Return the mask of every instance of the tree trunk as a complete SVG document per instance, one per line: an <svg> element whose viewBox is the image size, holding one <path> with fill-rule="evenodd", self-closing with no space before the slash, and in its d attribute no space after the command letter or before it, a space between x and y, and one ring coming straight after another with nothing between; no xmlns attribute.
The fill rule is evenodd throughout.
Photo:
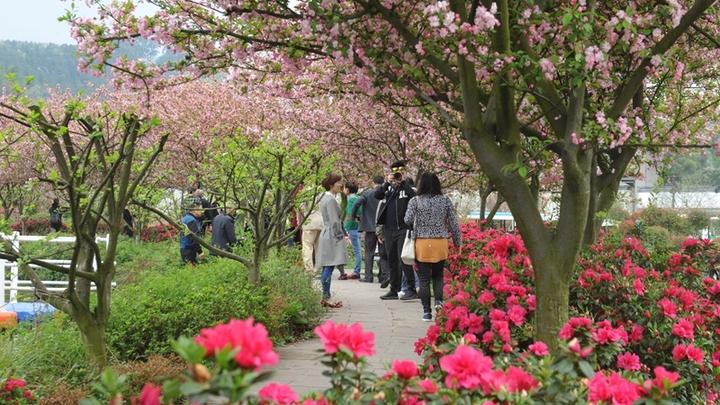
<svg viewBox="0 0 720 405"><path fill-rule="evenodd" d="M481 188L479 192L480 196L480 206L479 219L478 221L482 229L483 227L484 229L485 212L487 205L487 200L490 194L490 193L486 192L486 190Z"/></svg>
<svg viewBox="0 0 720 405"><path fill-rule="evenodd" d="M87 241L83 241L78 237L77 242L79 245L76 265L78 271L93 272L95 271L93 267L94 259L94 252L92 246ZM81 302L87 307L90 308L91 282L84 278L78 278L76 281L76 289Z"/></svg>
<svg viewBox="0 0 720 405"><path fill-rule="evenodd" d="M260 279L259 270L260 265L258 261L256 259L252 264L247 267L248 269L248 280L251 284L255 285L259 284Z"/></svg>
<svg viewBox="0 0 720 405"><path fill-rule="evenodd" d="M76 318L89 359L96 371L101 371L106 367L108 362L107 351L107 343L104 324L99 324L92 320L86 319L81 319L85 317L83 316Z"/></svg>
<svg viewBox="0 0 720 405"><path fill-rule="evenodd" d="M536 291L535 330L535 339L544 342L553 350L557 349L559 331L568 319L569 307L569 290L570 280L562 275L572 271L572 269L560 269L561 263L557 260L548 260L547 262L533 261L535 273Z"/></svg>

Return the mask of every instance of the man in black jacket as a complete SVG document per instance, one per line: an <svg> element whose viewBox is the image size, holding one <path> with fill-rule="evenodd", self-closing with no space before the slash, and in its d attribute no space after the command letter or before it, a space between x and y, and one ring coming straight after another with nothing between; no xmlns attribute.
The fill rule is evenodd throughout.
<svg viewBox="0 0 720 405"><path fill-rule="evenodd" d="M405 265L401 259L403 244L408 228L404 221L405 214L409 200L415 196L415 192L404 178L405 161L396 161L391 166L392 173L385 184L376 191L375 198L384 199L385 203L381 207L377 215L377 223L384 226L384 242L387 252L390 271L390 291L379 298L386 300L398 299L398 293L401 288L402 273L404 273L409 286L414 286L401 299L406 300L417 299L418 295L414 289L415 283L415 278L412 266Z"/></svg>
<svg viewBox="0 0 720 405"><path fill-rule="evenodd" d="M232 246L236 244L237 240L235 230L235 218L236 208L228 207L225 213L221 213L215 216L212 222L212 245L228 252L232 252Z"/></svg>
<svg viewBox="0 0 720 405"><path fill-rule="evenodd" d="M374 278L373 269L374 255L379 242L376 232L376 215L380 200L375 197L376 193L381 190L385 179L381 176L376 176L373 178L374 188L367 188L357 200L352 208L351 217L358 219L360 225L359 230L363 232L364 242L365 266L365 273L364 278L359 281L372 283ZM384 283L389 276L382 260L379 264L380 267L379 276L380 283ZM380 245L384 250L384 245Z"/></svg>

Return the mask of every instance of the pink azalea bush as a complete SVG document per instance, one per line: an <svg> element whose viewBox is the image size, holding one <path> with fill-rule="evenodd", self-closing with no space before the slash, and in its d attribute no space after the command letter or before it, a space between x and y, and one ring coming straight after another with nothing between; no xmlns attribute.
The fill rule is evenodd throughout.
<svg viewBox="0 0 720 405"><path fill-rule="evenodd" d="M593 377L599 382L626 374L652 378L652 370L663 369L676 370L685 382L674 394L687 402L702 402L715 397L720 386L714 370L720 365L720 348L716 337L720 329L720 282L710 277L720 262L716 243L690 238L669 255L667 260L657 264L639 237L612 234L605 236L580 258L575 285L571 289L571 318L559 333L568 350L595 370L608 370ZM547 355L542 342L533 342L532 318L535 307L532 269L522 241L518 235L490 229L484 231L473 225L464 225L464 244L452 253L446 277L444 308L425 336L416 343L416 352L424 354L427 364L437 366L438 360L463 342L468 342L494 356L518 357L527 352L537 356Z"/></svg>

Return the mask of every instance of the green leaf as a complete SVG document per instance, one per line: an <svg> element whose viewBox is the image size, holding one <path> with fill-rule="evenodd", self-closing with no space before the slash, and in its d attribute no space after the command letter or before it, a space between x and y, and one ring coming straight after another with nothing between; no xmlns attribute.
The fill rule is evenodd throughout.
<svg viewBox="0 0 720 405"><path fill-rule="evenodd" d="M196 364L201 362L205 356L206 352L203 347L195 343L192 339L182 336L176 341L172 343L174 350L185 360L192 364Z"/></svg>
<svg viewBox="0 0 720 405"><path fill-rule="evenodd" d="M578 364L579 367L583 374L588 378L593 378L595 373L592 367L587 361L581 360Z"/></svg>
<svg viewBox="0 0 720 405"><path fill-rule="evenodd" d="M525 178L527 175L527 168L524 166L520 166L518 169L518 173L521 177Z"/></svg>
<svg viewBox="0 0 720 405"><path fill-rule="evenodd" d="M183 395L188 396L194 395L203 392L207 388L207 384L201 384L193 381L189 381L184 383L180 387L180 391Z"/></svg>

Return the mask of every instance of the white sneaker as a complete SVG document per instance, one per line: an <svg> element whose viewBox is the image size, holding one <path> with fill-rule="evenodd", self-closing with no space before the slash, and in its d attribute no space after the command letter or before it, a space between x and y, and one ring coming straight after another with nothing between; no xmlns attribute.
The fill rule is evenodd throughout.
<svg viewBox="0 0 720 405"><path fill-rule="evenodd" d="M405 292L401 291L399 292L398 293L398 297L401 298L405 296Z"/></svg>

